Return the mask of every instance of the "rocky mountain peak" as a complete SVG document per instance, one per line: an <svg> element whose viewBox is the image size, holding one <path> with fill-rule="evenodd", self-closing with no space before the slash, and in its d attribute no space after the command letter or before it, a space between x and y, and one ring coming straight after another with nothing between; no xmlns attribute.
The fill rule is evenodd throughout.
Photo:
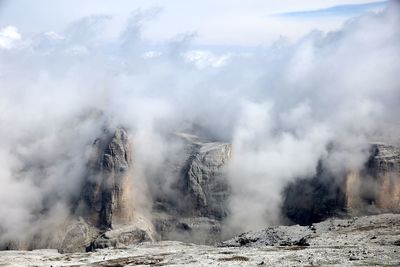
<svg viewBox="0 0 400 267"><path fill-rule="evenodd" d="M132 167L132 145L127 133L123 128L117 128L114 133L105 132L102 137L97 138L93 145L93 154L91 159L88 164L88 173L83 186L79 211L91 223L101 228L111 228L114 223L128 220L131 218L133 210L133 200L131 195L132 183L131 175L130 171Z"/></svg>

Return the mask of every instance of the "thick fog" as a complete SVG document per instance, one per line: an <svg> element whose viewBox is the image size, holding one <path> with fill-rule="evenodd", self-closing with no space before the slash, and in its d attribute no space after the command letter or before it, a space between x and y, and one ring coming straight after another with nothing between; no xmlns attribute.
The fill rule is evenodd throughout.
<svg viewBox="0 0 400 267"><path fill-rule="evenodd" d="M137 163L136 176L138 187L146 191L154 176L158 176L167 158L176 156L177 146L167 141L168 135L186 129L193 124L200 125L212 138L233 143L233 155L226 169L233 194L230 203L231 214L227 221L230 226L241 229L252 229L280 222L279 209L281 202L281 191L288 182L300 177L313 176L321 159L334 173L360 168L368 156L368 144L371 140L399 144L400 80L400 6L394 1L382 12L365 14L348 21L336 32L310 32L295 44L282 38L270 46L250 48L245 51L230 49L200 49L192 44L195 34L183 33L164 43L150 43L141 36L141 28L161 10L134 11L128 24L115 39L105 34L116 18L106 15L87 17L66 26L64 32L29 33L11 26L4 26L0 32L0 241L22 237L47 229L69 215L71 201L79 195L92 143L105 127L111 128L121 126L127 128L133 141L134 158Z"/></svg>

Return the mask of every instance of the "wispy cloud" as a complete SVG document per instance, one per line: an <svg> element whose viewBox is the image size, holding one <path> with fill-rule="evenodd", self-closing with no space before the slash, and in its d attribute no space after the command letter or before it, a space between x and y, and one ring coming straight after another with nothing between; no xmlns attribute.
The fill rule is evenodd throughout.
<svg viewBox="0 0 400 267"><path fill-rule="evenodd" d="M384 8L387 5L388 1L381 1L377 2L374 2L362 4L355 4L339 5L323 9L309 10L300 11L276 14L275 16L283 17L298 18L311 18L331 16L351 16L360 14L367 11Z"/></svg>

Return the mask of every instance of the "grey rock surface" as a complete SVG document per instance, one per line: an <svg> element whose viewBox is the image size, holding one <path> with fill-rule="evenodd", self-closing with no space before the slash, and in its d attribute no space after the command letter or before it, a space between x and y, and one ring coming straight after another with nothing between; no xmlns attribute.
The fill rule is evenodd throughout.
<svg viewBox="0 0 400 267"><path fill-rule="evenodd" d="M227 143L213 141L190 134L182 133L177 133L172 137L175 142L180 142L182 146L179 157L171 158L166 166L166 173L173 177L176 177L175 182L170 189L171 193L165 196L163 190L155 190L154 198L155 200L152 215L154 225L160 239L165 240L172 240L187 241L203 244L212 244L220 240L221 228L221 222L226 218L229 213L228 202L230 189L224 167L231 157L231 145Z"/></svg>
<svg viewBox="0 0 400 267"><path fill-rule="evenodd" d="M71 243L65 242L65 246L75 247L77 251L92 251L96 249L111 247L117 247L141 242L154 240L153 227L150 222L141 215L134 212L134 201L132 197L133 178L131 177L133 165L131 156L132 152L132 145L127 133L123 128L118 128L112 132L105 130L102 136L94 140L92 157L88 164L88 173L81 194L81 198L75 213L85 218L85 222L97 231L96 235L93 235L89 238L85 238L85 242L80 242L79 246L75 245L73 237L71 237ZM80 228L76 228L72 234L75 233L77 238L86 234L79 232ZM61 252L71 251L71 249L60 249Z"/></svg>
<svg viewBox="0 0 400 267"><path fill-rule="evenodd" d="M96 238L99 233L96 228L88 224L82 219L80 219L71 223L67 228L65 232L65 236L62 240L61 244L58 248L59 252L64 253L82 252L86 251L86 249L91 243L94 238Z"/></svg>
<svg viewBox="0 0 400 267"><path fill-rule="evenodd" d="M86 247L85 246L86 251L93 251L97 249L102 249L112 247L110 248L115 248L139 243L149 241L153 241L152 237L150 236L148 232L133 225L126 227L122 227L115 230L108 231L104 233L99 236L94 240Z"/></svg>
<svg viewBox="0 0 400 267"><path fill-rule="evenodd" d="M78 253L60 254L55 250L15 251L0 251L0 265L7 266L134 266L162 265L169 266L203 266L207 265L230 266L400 266L399 250L400 228L400 215L387 214L347 219L332 219L310 226L271 227L261 231L248 233L224 242L224 246L215 246L197 245L175 241L147 242L120 248L101 249L90 253ZM238 239L244 238L254 240L242 245ZM309 247L304 242L296 243L305 236Z"/></svg>
<svg viewBox="0 0 400 267"><path fill-rule="evenodd" d="M229 212L227 203L230 191L226 175L224 173L224 169L225 165L231 156L231 145L227 143L202 141L187 135L184 138L190 143L192 150L181 172L181 177L180 186L185 198L185 202L189 204L187 207L187 213L191 215L208 217L212 218L221 219L227 216Z"/></svg>
<svg viewBox="0 0 400 267"><path fill-rule="evenodd" d="M159 240L173 240L185 242L190 242L200 244L215 244L221 240L221 235L222 229L221 222L218 220L205 217L178 217L165 214L154 214L154 220L153 220L156 231L159 235Z"/></svg>
<svg viewBox="0 0 400 267"><path fill-rule="evenodd" d="M322 246L326 245L349 246L374 245L395 245L396 241L400 239L400 214L381 214L379 215L366 216L341 219L331 218L322 222L313 224L309 226L301 226L297 225L289 226L273 226L260 231L250 232L244 233L232 239L222 242L222 246L273 246L294 246Z"/></svg>
<svg viewBox="0 0 400 267"><path fill-rule="evenodd" d="M125 130L121 128L117 128L114 133L106 131L102 137L96 139L94 143L93 156L88 165L88 174L85 181L81 195L81 202L78 208L78 213L86 218L92 224L100 228L111 228L114 221L129 218L130 207L129 199L130 189L129 170L132 166L131 151L131 144Z"/></svg>
<svg viewBox="0 0 400 267"><path fill-rule="evenodd" d="M381 173L388 172L393 172L400 173L400 148L391 145L383 144L373 144L372 146L371 157L368 163L367 162L367 167L373 174L377 175Z"/></svg>

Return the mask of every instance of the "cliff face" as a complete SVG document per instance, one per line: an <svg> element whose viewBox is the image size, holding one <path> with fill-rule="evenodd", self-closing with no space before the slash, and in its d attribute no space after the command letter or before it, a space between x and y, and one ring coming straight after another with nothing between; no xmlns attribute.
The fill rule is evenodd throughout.
<svg viewBox="0 0 400 267"><path fill-rule="evenodd" d="M350 212L354 214L384 212L400 212L400 149L392 146L381 144L373 144L371 151L371 155L363 170L351 172L346 178L346 188L347 206Z"/></svg>
<svg viewBox="0 0 400 267"><path fill-rule="evenodd" d="M146 241L154 240L155 237L154 228L151 221L142 214L135 211L135 201L133 193L134 181L132 174L133 167L132 154L132 143L126 131L122 128L118 128L112 133L107 131L100 137L95 140L93 146L93 153L88 165L88 174L86 177L81 194L81 198L74 214L84 217L85 223L96 230L96 234L91 236L88 241L79 239L76 243L84 242L80 247L89 251L100 248L115 247L122 245L128 245ZM69 239L74 239L74 231L77 230L75 226L67 235L65 244L69 244ZM67 252L74 251L74 248L62 246L62 251Z"/></svg>
<svg viewBox="0 0 400 267"><path fill-rule="evenodd" d="M192 215L221 219L227 216L229 212L227 209L227 202L229 194L229 188L227 178L224 174L223 169L224 165L229 159L231 155L231 145L226 143L214 142L197 142L181 173L180 184L180 188L185 197L186 203L188 203L186 213Z"/></svg>
<svg viewBox="0 0 400 267"><path fill-rule="evenodd" d="M153 213L153 220L156 228L162 239L170 239L202 243L212 243L219 240L221 229L221 221L228 216L229 212L228 207L228 200L230 192L229 182L224 170L224 166L231 156L231 145L227 143L211 141L188 134L179 133L173 136L182 143L182 156L177 159L168 163L166 168L172 172L169 174L176 178L175 182L171 187L172 193L162 196L158 190L154 196L155 202Z"/></svg>
<svg viewBox="0 0 400 267"><path fill-rule="evenodd" d="M95 139L93 156L88 165L88 174L84 184L78 211L79 214L86 218L89 223L101 228L111 228L114 223L120 223L128 221L132 218L133 214L132 179L130 172L132 167L131 150L131 143L125 130L121 128L117 128L113 134L105 133L103 137Z"/></svg>
<svg viewBox="0 0 400 267"><path fill-rule="evenodd" d="M354 170L342 175L331 175L322 169L318 171L316 177L300 179L288 185L283 192L283 197L282 214L292 222L304 225L323 220L331 216L344 215L342 214L356 215L375 214L388 212L395 213L400 212L400 149L394 146L379 144L372 144L371 149L370 156L363 169L359 170Z"/></svg>

